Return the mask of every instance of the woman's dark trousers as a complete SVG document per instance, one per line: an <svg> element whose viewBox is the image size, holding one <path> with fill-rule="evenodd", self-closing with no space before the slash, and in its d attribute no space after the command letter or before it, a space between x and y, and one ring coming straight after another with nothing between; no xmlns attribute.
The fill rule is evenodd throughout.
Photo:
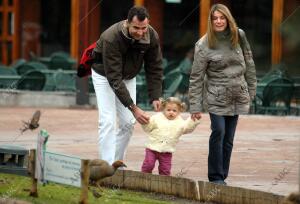
<svg viewBox="0 0 300 204"><path fill-rule="evenodd" d="M221 116L210 113L211 127L212 132L210 136L209 143L208 169L208 177L209 181L223 181L227 178L229 170L230 161L233 144L234 136L238 120L238 115L232 116Z"/></svg>

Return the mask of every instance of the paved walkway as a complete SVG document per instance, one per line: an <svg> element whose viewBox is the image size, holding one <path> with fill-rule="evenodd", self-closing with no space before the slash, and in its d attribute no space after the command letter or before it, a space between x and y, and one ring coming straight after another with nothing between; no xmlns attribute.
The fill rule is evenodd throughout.
<svg viewBox="0 0 300 204"><path fill-rule="evenodd" d="M299 155L300 117L289 117L259 116L252 115L248 116L241 116L237 130L232 157L230 172L227 182L229 185L261 190L272 192L285 195L298 190L299 176ZM42 115L40 122L40 128L46 129L50 134L50 138L48 144L48 149L62 153L76 155L81 157L90 159L97 158L97 120L98 114L96 109L47 109L41 108ZM207 180L207 165L208 141L210 132L208 115L204 113L202 122L193 133L182 137L173 158L173 162L172 175L182 176L198 180ZM19 135L19 129L22 125L22 120L28 121L36 109L30 108L10 107L12 108L0 108L0 144L12 143L24 146L30 148L36 148L36 138L38 131L27 131L13 142L14 138ZM127 156L125 161L129 169L140 171L139 170L144 157L144 144L146 140L146 136L139 124L137 124L127 152ZM184 114L185 118L189 114Z"/></svg>

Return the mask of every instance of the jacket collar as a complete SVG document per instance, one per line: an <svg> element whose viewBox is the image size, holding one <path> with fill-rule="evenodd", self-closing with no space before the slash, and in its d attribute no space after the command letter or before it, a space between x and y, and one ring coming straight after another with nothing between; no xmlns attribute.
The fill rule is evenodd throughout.
<svg viewBox="0 0 300 204"><path fill-rule="evenodd" d="M134 42L137 41L137 40L136 40L131 37L130 37L126 23L126 20L124 20L119 24L120 28L120 29L122 33L125 38L126 39L130 42ZM143 44L150 44L150 33L149 28L150 30L150 24L147 31L147 32L142 39L138 40L138 41L138 43Z"/></svg>
<svg viewBox="0 0 300 204"><path fill-rule="evenodd" d="M229 28L227 27L224 31L218 32L215 33L218 40L225 40L230 38L231 37L231 33Z"/></svg>

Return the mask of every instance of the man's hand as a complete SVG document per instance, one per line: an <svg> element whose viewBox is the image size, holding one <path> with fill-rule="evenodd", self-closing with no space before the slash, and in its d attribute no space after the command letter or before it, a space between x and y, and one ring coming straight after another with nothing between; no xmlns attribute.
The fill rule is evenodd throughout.
<svg viewBox="0 0 300 204"><path fill-rule="evenodd" d="M191 118L193 121L201 119L202 115L201 116L201 112L195 112L197 113L192 113L191 116Z"/></svg>
<svg viewBox="0 0 300 204"><path fill-rule="evenodd" d="M143 125L146 124L148 124L150 119L150 117L141 109L137 106L135 105L134 104L131 108L131 110L134 116L139 123Z"/></svg>
<svg viewBox="0 0 300 204"><path fill-rule="evenodd" d="M161 101L159 100L154 100L152 103L153 106L155 111L157 112L160 111L161 107Z"/></svg>

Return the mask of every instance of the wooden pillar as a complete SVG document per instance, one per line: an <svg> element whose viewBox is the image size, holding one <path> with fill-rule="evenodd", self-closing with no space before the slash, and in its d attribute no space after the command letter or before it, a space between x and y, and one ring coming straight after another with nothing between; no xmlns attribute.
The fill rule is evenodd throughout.
<svg viewBox="0 0 300 204"><path fill-rule="evenodd" d="M30 166L29 164L30 168L30 172L31 176L32 184L31 188L30 193L29 195L33 197L38 197L37 183L37 179L35 178L36 168L36 151L35 149L31 149L30 152L29 158Z"/></svg>
<svg viewBox="0 0 300 204"><path fill-rule="evenodd" d="M17 60L20 56L20 1L18 0L14 0L14 9L13 14L14 12L14 27L13 42L12 61L13 61Z"/></svg>
<svg viewBox="0 0 300 204"><path fill-rule="evenodd" d="M84 49L88 47L92 43L98 39L100 35L100 2L96 0L89 0L85 1L77 0L71 0L71 30L70 35L71 41L70 46L71 56L76 59L80 59L80 57Z"/></svg>
<svg viewBox="0 0 300 204"><path fill-rule="evenodd" d="M210 9L210 4L211 4L210 0L199 0L200 7L199 24L199 31L200 37L204 35L206 33L207 29L208 17Z"/></svg>
<svg viewBox="0 0 300 204"><path fill-rule="evenodd" d="M164 6L164 0L155 0L155 4L153 0L145 0L144 3L144 5L147 9L149 13L150 17L150 24L158 33L160 40L161 45L163 41L163 22L164 10L163 12Z"/></svg>
<svg viewBox="0 0 300 204"><path fill-rule="evenodd" d="M70 46L71 56L79 61L84 49L94 42L99 38L100 34L100 5L101 1L95 0L89 0L85 1L77 0L71 0L71 30L70 34L71 40ZM81 78L76 80L76 85L77 89L76 96L76 103L79 105L84 105L89 104L89 91L88 78Z"/></svg>
<svg viewBox="0 0 300 204"><path fill-rule="evenodd" d="M144 6L144 0L134 0L134 5L139 6Z"/></svg>
<svg viewBox="0 0 300 204"><path fill-rule="evenodd" d="M282 40L280 32L280 25L282 21L283 11L284 4L283 6L283 4L284 0L273 0L273 9L272 28L272 64L277 64L281 62L282 52Z"/></svg>
<svg viewBox="0 0 300 204"><path fill-rule="evenodd" d="M8 3L9 2L5 1L1 3L3 4L2 8L3 10L1 12L2 17L1 21L2 20L1 24L2 24L1 32L3 40L1 43L1 58L2 56L1 62L6 65L10 64L9 63L8 56L8 51L7 53L8 48L7 46L8 32L8 24L9 26L8 17Z"/></svg>
<svg viewBox="0 0 300 204"><path fill-rule="evenodd" d="M71 38L70 47L70 53L73 58L78 59L79 57L78 53L79 35L78 25L79 23L79 12L80 0L71 0L71 19L70 40Z"/></svg>
<svg viewBox="0 0 300 204"><path fill-rule="evenodd" d="M87 204L88 202L88 193L89 177L90 173L89 166L89 160L81 160L81 190L80 199L79 203L82 204Z"/></svg>
<svg viewBox="0 0 300 204"><path fill-rule="evenodd" d="M2 0L0 4L0 18L1 16L0 22L1 26L0 41L0 55L1 63L7 65L11 64L14 60L19 58L20 54L20 39L19 41L20 35L20 13L19 9L20 5L20 1L18 0Z"/></svg>

